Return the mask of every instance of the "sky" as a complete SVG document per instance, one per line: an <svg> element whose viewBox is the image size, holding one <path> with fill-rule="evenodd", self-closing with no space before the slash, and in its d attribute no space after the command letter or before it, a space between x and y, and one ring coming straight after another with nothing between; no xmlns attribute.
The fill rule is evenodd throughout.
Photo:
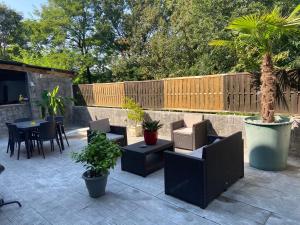
<svg viewBox="0 0 300 225"><path fill-rule="evenodd" d="M3 3L13 9L14 9L19 12L26 18L31 18L31 14L33 13L35 7L40 8L40 5L44 3L47 3L47 0L0 0L0 3Z"/></svg>

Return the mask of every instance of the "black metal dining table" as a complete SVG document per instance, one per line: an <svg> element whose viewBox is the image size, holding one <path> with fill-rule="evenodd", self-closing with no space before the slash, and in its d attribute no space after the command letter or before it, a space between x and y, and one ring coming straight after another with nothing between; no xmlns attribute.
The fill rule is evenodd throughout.
<svg viewBox="0 0 300 225"><path fill-rule="evenodd" d="M22 122L12 123L16 125L17 129L23 132L24 133L24 137L27 154L27 158L29 159L31 155L32 146L31 145L30 138L31 132L39 127L41 123L47 122L47 121L42 119L38 119L36 120L26 121ZM64 146L62 137L61 130L58 128L59 141L62 148L64 151Z"/></svg>

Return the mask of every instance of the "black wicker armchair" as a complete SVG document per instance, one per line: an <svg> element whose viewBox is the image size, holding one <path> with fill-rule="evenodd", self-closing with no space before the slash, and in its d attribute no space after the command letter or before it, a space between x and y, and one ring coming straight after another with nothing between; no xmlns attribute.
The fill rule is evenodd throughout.
<svg viewBox="0 0 300 225"><path fill-rule="evenodd" d="M115 141L118 145L123 146L127 146L128 144L127 135L127 131L126 127L118 126L114 126L109 124L109 120L107 119L103 119L101 120L91 121L90 124L90 128L91 129L87 130L87 134L88 144L95 133L96 132L100 132L105 133L108 139Z"/></svg>
<svg viewBox="0 0 300 225"><path fill-rule="evenodd" d="M244 176L244 157L242 133L238 132L228 137L222 138L217 142L211 143L211 142L218 137L207 136L207 145L201 149L201 155L187 155L169 151L165 151L165 193L185 201L196 205L202 208L206 208L209 203L218 196L239 179Z"/></svg>

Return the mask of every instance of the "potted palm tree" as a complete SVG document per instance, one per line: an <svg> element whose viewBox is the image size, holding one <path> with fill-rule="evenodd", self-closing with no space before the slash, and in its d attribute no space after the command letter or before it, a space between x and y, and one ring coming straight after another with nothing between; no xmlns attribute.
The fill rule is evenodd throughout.
<svg viewBox="0 0 300 225"><path fill-rule="evenodd" d="M105 194L105 192L109 170L115 166L118 158L121 156L121 151L118 145L114 142L107 139L105 134L95 133L89 143L82 152L78 153L73 153L72 158L77 162L83 163L87 170L83 173L82 177L85 181L90 197L96 198L101 196Z"/></svg>
<svg viewBox="0 0 300 225"><path fill-rule="evenodd" d="M266 170L283 170L286 165L290 139L291 125L290 117L275 116L275 112L277 83L278 81L275 72L273 64L275 56L280 54L279 50L282 46L283 40L286 41L291 37L299 37L300 17L300 6L299 4L289 16L282 16L282 11L279 7L275 7L272 11L264 14L255 14L243 16L235 19L231 22L227 28L233 32L233 40L215 40L210 42L210 45L219 46L224 46L233 47L239 51L243 51L245 55L250 50L258 56L261 60L261 75L260 79L261 83L260 89L261 97L261 117L249 117L245 119L245 123L247 143L250 154L250 165L256 168Z"/></svg>
<svg viewBox="0 0 300 225"><path fill-rule="evenodd" d="M144 132L144 140L147 145L155 145L157 143L158 137L158 130L164 125L160 124L160 121L151 120L149 121L143 121L143 124L142 124Z"/></svg>

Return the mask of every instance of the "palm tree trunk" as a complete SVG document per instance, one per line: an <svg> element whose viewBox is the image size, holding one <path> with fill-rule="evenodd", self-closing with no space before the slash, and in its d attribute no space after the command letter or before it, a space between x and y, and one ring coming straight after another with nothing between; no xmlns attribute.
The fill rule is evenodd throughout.
<svg viewBox="0 0 300 225"><path fill-rule="evenodd" d="M261 114L263 123L271 123L275 121L274 115L276 98L276 77L273 73L273 68L272 57L270 53L266 53L263 57L261 68Z"/></svg>

